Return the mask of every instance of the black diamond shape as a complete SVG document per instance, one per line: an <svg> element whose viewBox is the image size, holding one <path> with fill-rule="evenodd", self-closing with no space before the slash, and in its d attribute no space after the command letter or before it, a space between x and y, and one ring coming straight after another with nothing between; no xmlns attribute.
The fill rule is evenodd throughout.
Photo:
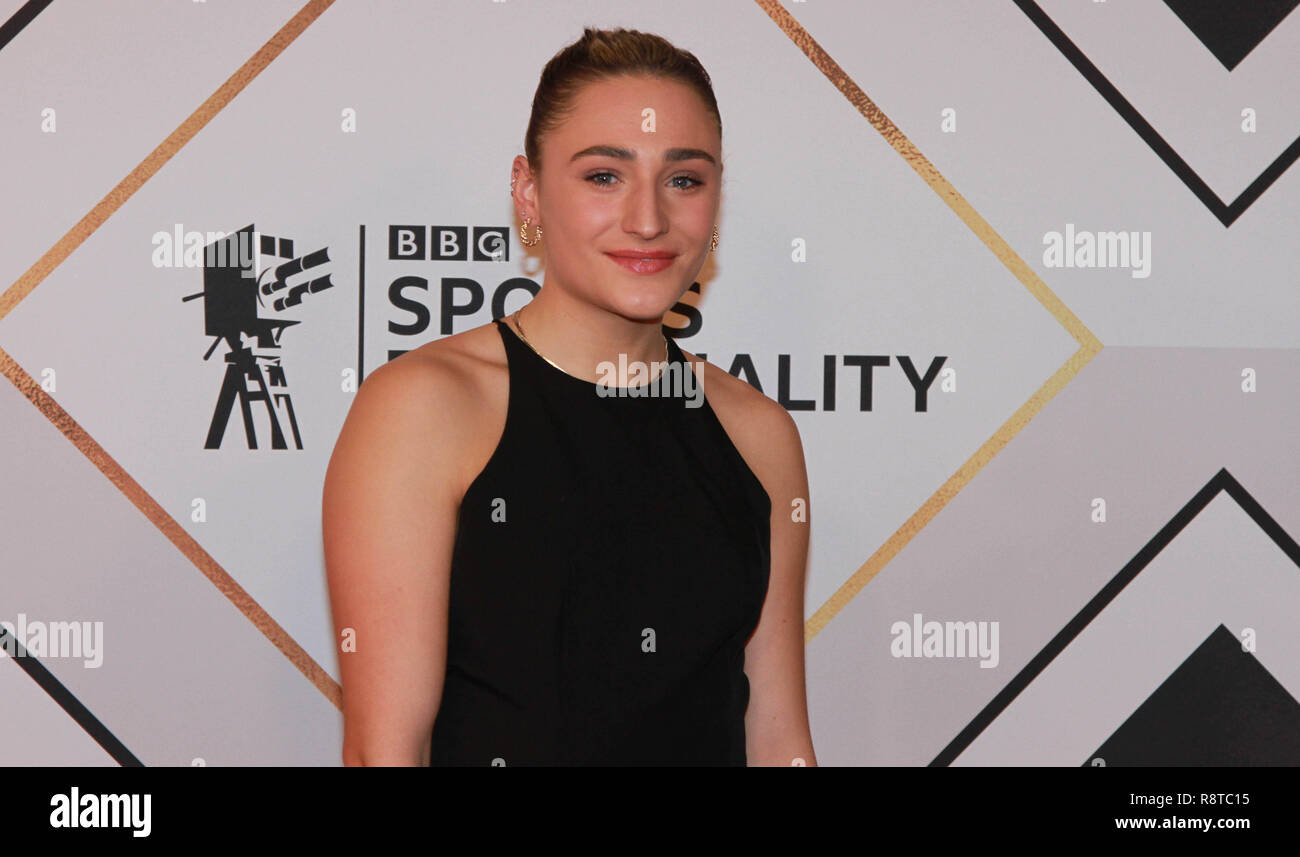
<svg viewBox="0 0 1300 857"><path fill-rule="evenodd" d="M1300 763L1300 705L1224 625L1220 625L1194 651L1083 764L1099 758L1108 766L1141 765L1227 765Z"/></svg>
<svg viewBox="0 0 1300 857"><path fill-rule="evenodd" d="M1166 4L1229 71L1233 70L1278 24L1300 4L1300 0L1234 0L1228 4L1220 0L1165 0Z"/></svg>

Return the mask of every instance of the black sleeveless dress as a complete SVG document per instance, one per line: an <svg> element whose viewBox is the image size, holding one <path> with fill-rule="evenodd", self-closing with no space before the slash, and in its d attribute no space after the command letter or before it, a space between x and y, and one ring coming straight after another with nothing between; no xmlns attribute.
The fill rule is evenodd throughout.
<svg viewBox="0 0 1300 857"><path fill-rule="evenodd" d="M744 647L758 621L769 582L770 498L724 430L706 399L692 409L682 397L600 397L597 386L552 366L497 318L510 369L507 419L498 447L463 496L451 567L446 678L432 737L431 765L746 764L744 717L750 685L743 671ZM690 373L684 354L669 337L669 359Z"/></svg>

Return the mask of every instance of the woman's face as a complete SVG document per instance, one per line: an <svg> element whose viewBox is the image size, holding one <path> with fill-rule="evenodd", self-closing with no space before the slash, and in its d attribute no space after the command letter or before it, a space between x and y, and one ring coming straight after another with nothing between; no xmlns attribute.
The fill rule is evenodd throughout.
<svg viewBox="0 0 1300 857"><path fill-rule="evenodd" d="M646 76L625 76L588 84L579 92L573 111L559 127L540 140L542 171L536 199L546 250L546 278L579 299L633 320L659 320L693 282L708 254L720 198L721 142L716 123L697 94L685 84ZM617 263L607 253L644 250L676 253L669 266L655 273L638 273Z"/></svg>

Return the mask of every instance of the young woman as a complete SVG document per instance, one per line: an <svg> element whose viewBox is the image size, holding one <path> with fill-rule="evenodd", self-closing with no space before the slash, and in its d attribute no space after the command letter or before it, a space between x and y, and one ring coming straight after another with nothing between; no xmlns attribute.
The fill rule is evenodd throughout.
<svg viewBox="0 0 1300 857"><path fill-rule="evenodd" d="M806 473L799 435L788 412L748 384L678 348L663 332L663 317L691 284L717 241L722 125L708 76L694 56L651 34L591 29L547 64L536 92L523 155L514 161L511 188L524 242L545 252L545 282L531 302L511 316L415 348L370 374L357 394L328 466L323 503L326 561L336 631L354 644L341 652L344 720L343 762L348 765L711 764L815 765L805 692L803 593L808 540ZM680 369L695 376L672 395L633 396L611 388L601 363L616 365L648 364L650 380L619 378L613 387L650 387Z"/></svg>

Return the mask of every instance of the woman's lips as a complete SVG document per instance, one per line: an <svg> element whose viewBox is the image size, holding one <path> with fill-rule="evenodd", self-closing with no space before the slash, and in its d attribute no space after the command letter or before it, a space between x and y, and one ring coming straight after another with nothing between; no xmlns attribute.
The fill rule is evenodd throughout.
<svg viewBox="0 0 1300 857"><path fill-rule="evenodd" d="M625 268L639 274L653 274L664 270L673 264L676 257L643 259L634 257L618 256L606 253L606 255L616 263Z"/></svg>

